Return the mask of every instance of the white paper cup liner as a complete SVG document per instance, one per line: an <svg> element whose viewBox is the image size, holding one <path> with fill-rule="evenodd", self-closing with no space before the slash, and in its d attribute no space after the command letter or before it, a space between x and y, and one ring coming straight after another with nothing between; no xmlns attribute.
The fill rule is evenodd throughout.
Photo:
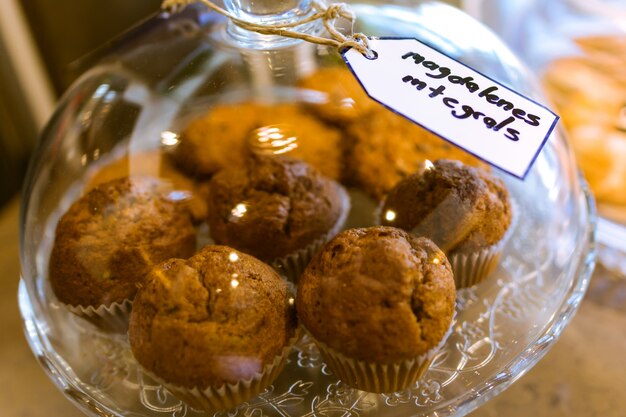
<svg viewBox="0 0 626 417"><path fill-rule="evenodd" d="M501 256L503 243L500 243L470 254L455 254L448 257L453 271L456 288L459 289L470 287L478 284L485 280L496 268L499 262Z"/></svg>
<svg viewBox="0 0 626 417"><path fill-rule="evenodd" d="M271 363L265 365L262 372L256 374L249 379L240 381L234 384L226 383L219 387L210 387L203 389L197 387L189 388L178 386L167 382L150 372L145 370L146 374L165 387L176 397L195 409L211 412L231 409L255 397L273 383L282 371L293 346L297 343L301 334L299 327L289 342L275 358Z"/></svg>
<svg viewBox="0 0 626 417"><path fill-rule="evenodd" d="M353 359L346 356L312 337L323 356L325 361L335 376L348 385L363 391L378 393L389 393L403 390L408 388L421 378L429 368L436 355L444 345L452 331L453 317L450 327L439 344L422 355L395 363L387 364L381 364Z"/></svg>
<svg viewBox="0 0 626 417"><path fill-rule="evenodd" d="M511 199L512 219L507 231L499 242L476 252L466 254L462 253L452 254L448 256L454 276L456 288L459 289L470 287L478 284L485 280L496 269L501 257L503 249L513 232L517 218L517 204Z"/></svg>
<svg viewBox="0 0 626 417"><path fill-rule="evenodd" d="M298 279L315 254L332 238L341 231L346 221L350 211L350 199L347 191L342 186L338 185L341 208L340 214L335 224L327 233L304 248L301 249L280 258L275 259L270 263L278 272L287 277L288 280L297 283Z"/></svg>
<svg viewBox="0 0 626 417"><path fill-rule="evenodd" d="M62 304L71 312L76 315L83 318L103 330L118 333L126 333L128 329L129 318L132 308L133 301L127 299L120 303L115 302L108 306L102 305L96 307L92 306L82 307L84 306L74 306L66 304Z"/></svg>

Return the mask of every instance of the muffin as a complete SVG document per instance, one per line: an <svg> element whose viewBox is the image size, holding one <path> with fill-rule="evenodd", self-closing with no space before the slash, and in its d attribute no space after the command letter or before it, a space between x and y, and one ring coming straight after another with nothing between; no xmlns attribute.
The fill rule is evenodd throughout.
<svg viewBox="0 0 626 417"><path fill-rule="evenodd" d="M445 252L452 266L458 288L474 285L488 276L497 265L512 219L512 207L508 191L503 182L486 171L465 165L457 161L445 160L438 160L398 183L389 193L384 201L380 215L380 224L402 228L416 235L430 238Z"/></svg>
<svg viewBox="0 0 626 417"><path fill-rule="evenodd" d="M330 122L344 125L349 123L360 122L362 118L380 105L370 98L351 72L343 64L331 67L321 68L299 81L298 85L303 88L325 93L324 101L319 105L311 106L312 110L322 118Z"/></svg>
<svg viewBox="0 0 626 417"><path fill-rule="evenodd" d="M254 103L242 103L240 104L227 104L215 106L206 114L193 120L185 127L180 136L179 142L173 150L171 156L177 167L191 177L206 178L211 176L222 168L241 165L247 153L246 137L251 131L260 126L259 114L262 106Z"/></svg>
<svg viewBox="0 0 626 417"><path fill-rule="evenodd" d="M210 208L208 222L212 238L217 243L234 247L273 265L294 281L312 256L322 244L339 231L345 221L350 206L346 191L339 184L323 176L308 164L286 156L275 156L253 155L244 167L234 167L220 171L211 181L208 200Z"/></svg>
<svg viewBox="0 0 626 417"><path fill-rule="evenodd" d="M251 152L250 147L257 143L260 135L272 128L282 137L295 138L294 147L279 149L276 153L289 152L289 156L301 159L311 164L328 177L338 180L342 175L342 161L343 145L341 131L318 120L303 108L295 104L264 105L253 103L241 103L215 106L205 115L192 121L182 132L179 143L171 154L176 166L188 175L198 178L209 178L221 169L236 166L242 166Z"/></svg>
<svg viewBox="0 0 626 417"><path fill-rule="evenodd" d="M322 122L313 116L301 106L290 104L281 104L283 105L269 106L265 107L262 116L262 127L278 126L283 136L292 136L295 140L295 146L287 153L283 153L280 149L273 154L284 154L308 163L325 176L334 180L339 180L343 178L344 174L343 154L348 143L340 130ZM266 130L262 128L257 130L249 137L254 143L259 131Z"/></svg>
<svg viewBox="0 0 626 417"><path fill-rule="evenodd" d="M373 198L379 201L403 178L415 172L424 161L446 158L459 160L470 165L487 167L482 162L464 151L438 137L417 125L379 105L377 111L349 127L348 131L353 137L354 145L348 155L347 163L351 182L362 189Z"/></svg>
<svg viewBox="0 0 626 417"><path fill-rule="evenodd" d="M168 198L164 184L151 177L134 177L114 180L97 186L75 202L61 218L57 224L54 243L49 262L49 279L53 290L59 301L67 306L73 312L90 320L105 329L124 331L131 302L139 285L153 265L173 257L184 258L192 255L195 250L196 234L188 209L181 203Z"/></svg>
<svg viewBox="0 0 626 417"><path fill-rule="evenodd" d="M167 184L169 188L179 200L188 206L195 222L203 222L207 215L206 199L202 197L202 185L196 183L176 170L171 162L161 150L153 150L127 155L98 167L90 173L86 189L89 190L100 184L121 178L132 176L152 176Z"/></svg>
<svg viewBox="0 0 626 417"><path fill-rule="evenodd" d="M430 362L447 337L454 314L456 293L451 267L442 251L430 239L417 237L396 228L379 226L362 229L351 229L344 231L328 242L307 267L299 282L296 303L297 311L301 322L317 343L333 373L346 383L359 389L372 392L390 392L404 389L413 384L429 366Z"/></svg>
<svg viewBox="0 0 626 417"><path fill-rule="evenodd" d="M274 381L282 369L291 346L296 342L297 328L293 296L287 285L272 268L255 258L225 246L205 246L188 260L171 259L154 267L136 297L130 319L129 340L133 355L143 367L176 396L195 408L205 410L228 409L255 396Z"/></svg>

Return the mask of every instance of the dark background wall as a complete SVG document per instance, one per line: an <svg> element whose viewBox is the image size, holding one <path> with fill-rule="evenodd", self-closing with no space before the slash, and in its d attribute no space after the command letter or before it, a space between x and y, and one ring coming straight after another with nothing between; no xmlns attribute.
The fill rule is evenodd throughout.
<svg viewBox="0 0 626 417"><path fill-rule="evenodd" d="M59 93L65 90L78 74L75 62L117 36L124 31L158 10L162 0L21 0L25 14L33 29L33 33L49 71L55 90Z"/></svg>
<svg viewBox="0 0 626 417"><path fill-rule="evenodd" d="M77 64L82 58L157 11L162 0L20 0L21 5L57 97L61 95L78 75L85 69ZM16 74L18 70L9 58L6 42L12 42L9 38L0 40L0 207L17 193L21 186L30 156L36 144L39 128L34 120Z"/></svg>

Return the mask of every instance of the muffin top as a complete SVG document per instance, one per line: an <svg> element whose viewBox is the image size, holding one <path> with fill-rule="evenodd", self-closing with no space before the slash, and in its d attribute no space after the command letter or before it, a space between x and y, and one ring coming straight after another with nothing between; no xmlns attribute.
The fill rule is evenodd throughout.
<svg viewBox="0 0 626 417"><path fill-rule="evenodd" d="M74 203L58 222L49 265L49 277L53 290L61 302L75 306L99 306L134 298L137 286L153 265L172 257L187 257L192 255L195 249L196 235L188 208L183 204L170 198L165 184L152 177L127 177L100 184L88 192Z"/></svg>
<svg viewBox="0 0 626 417"><path fill-rule="evenodd" d="M297 324L293 299L286 284L271 267L252 257L225 246L207 246L187 260L172 259L154 267L145 284L138 292L130 318L129 339L133 354L142 366L168 382L185 387L215 387L248 379L262 371L265 365L271 363L295 335Z"/></svg>
<svg viewBox="0 0 626 417"><path fill-rule="evenodd" d="M323 176L316 170L306 163L285 156L275 156L253 155L244 167L235 167L221 171L211 179L209 194L209 224L212 236L217 243L232 246L265 261L269 261L303 248L327 234L337 223L343 211L345 203L340 186L333 181Z"/></svg>
<svg viewBox="0 0 626 417"><path fill-rule="evenodd" d="M152 150L129 154L101 166L90 174L86 189L88 190L100 184L116 179L132 176L149 176L157 178L168 186L171 191L177 191L181 201L187 205L195 222L201 222L205 220L208 208L200 190L201 186L175 169L171 161L162 150Z"/></svg>
<svg viewBox="0 0 626 417"><path fill-rule="evenodd" d="M455 159L474 166L486 166L476 158L464 151L452 145L423 128L383 107L378 105L377 110L368 116L351 125L348 130L354 142L354 146L347 153L348 175L353 183L362 189L372 197L380 201L400 180L416 171L425 160L448 159Z"/></svg>
<svg viewBox="0 0 626 417"><path fill-rule="evenodd" d="M172 156L178 168L187 174L199 178L208 178L220 170L234 166L242 166L251 152L250 142L254 142L258 136L273 130L284 138L295 138L295 146L289 149L289 156L301 159L309 163L325 175L338 180L342 174L342 138L339 130L320 121L303 107L296 104L286 104L266 105L250 102L220 105L214 107L206 114L190 122L182 132L179 143L173 151Z"/></svg>
<svg viewBox="0 0 626 417"><path fill-rule="evenodd" d="M352 73L342 65L336 65L336 66L321 68L299 81L300 87L326 93L326 100L323 104L312 107L321 117L329 121L338 123L359 122L361 117L365 116L379 105L369 97Z"/></svg>
<svg viewBox="0 0 626 417"><path fill-rule="evenodd" d="M370 228L346 230L335 237L316 255L300 278L296 302L299 318L308 331L318 340L349 357L374 363L394 363L423 354L438 345L449 329L454 312L456 292L451 267L445 255L428 239L415 237L397 228L379 226Z"/></svg>
<svg viewBox="0 0 626 417"><path fill-rule="evenodd" d="M433 240L447 254L473 252L497 243L502 239L511 222L512 212L508 191L503 182L486 171L464 165L458 161L446 160L438 160L398 183L387 195L380 213L380 224L398 227L420 236L425 236Z"/></svg>

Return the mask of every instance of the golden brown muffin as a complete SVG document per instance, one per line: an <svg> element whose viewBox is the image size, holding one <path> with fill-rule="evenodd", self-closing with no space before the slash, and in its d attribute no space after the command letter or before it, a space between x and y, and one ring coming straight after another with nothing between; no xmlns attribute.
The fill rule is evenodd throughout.
<svg viewBox="0 0 626 417"><path fill-rule="evenodd" d="M323 176L316 170L306 163L288 157L255 155L250 157L244 167L225 169L221 171L211 179L208 202L211 208L208 221L212 236L217 243L228 245L266 261L285 256L309 245L323 237L336 227L346 209L341 187L335 182Z"/></svg>
<svg viewBox="0 0 626 417"><path fill-rule="evenodd" d="M465 165L457 161L445 160L438 160L398 183L387 195L380 213L380 224L398 227L417 235L430 238L449 256L456 253L467 253L476 251L495 244L502 239L511 223L512 213L508 191L503 182L486 171Z"/></svg>
<svg viewBox="0 0 626 417"><path fill-rule="evenodd" d="M196 234L188 209L179 202L168 199L166 186L156 179L148 177L133 177L114 180L97 186L75 202L59 220L49 264L49 278L54 291L60 301L71 306L98 306L133 299L139 284L154 264L173 257L186 258L195 252Z"/></svg>
<svg viewBox="0 0 626 417"><path fill-rule="evenodd" d="M90 176L85 190L89 190L100 184L121 178L135 176L152 176L167 184L170 190L179 192L180 200L187 204L195 222L196 221L204 221L207 215L207 207L205 199L202 195L201 187L175 169L172 164L161 150L153 150L124 156L101 167Z"/></svg>
<svg viewBox="0 0 626 417"><path fill-rule="evenodd" d="M313 259L301 277L296 300L297 311L301 322L314 338L350 358L381 364L394 363L419 356L436 347L448 332L454 312L456 292L451 269L445 255L428 239L415 237L397 228L385 227L346 230L335 237Z"/></svg>
<svg viewBox="0 0 626 417"><path fill-rule="evenodd" d="M279 355L295 335L297 324L292 297L285 283L271 267L250 256L224 246L207 246L187 260L172 259L155 267L136 297L130 319L129 338L133 354L141 365L169 383L188 388L218 387L226 383L234 383L251 378Z"/></svg>
<svg viewBox="0 0 626 417"><path fill-rule="evenodd" d="M289 152L284 154L293 158L301 160L311 165L326 177L339 181L343 176L344 167L342 157L345 147L348 143L344 138L341 131L318 120L301 107L295 105L288 104L264 108L263 126L278 123L285 136L292 135L295 139L296 147Z"/></svg>
<svg viewBox="0 0 626 417"><path fill-rule="evenodd" d="M246 140L251 131L261 126L260 115L262 107L254 103L243 103L239 104L225 104L212 107L210 111L204 115L191 121L185 128L180 136L180 141L174 150L172 155L177 167L190 176L201 177L209 177L222 168L241 165L248 151Z"/></svg>
<svg viewBox="0 0 626 417"><path fill-rule="evenodd" d="M456 159L470 165L486 167L483 163L471 155L413 123L381 106L379 106L377 111L349 127L349 131L355 142L354 146L348 155L348 167L352 181L378 201L402 179L416 171L425 160L448 159Z"/></svg>
<svg viewBox="0 0 626 417"><path fill-rule="evenodd" d="M183 131L178 145L172 155L178 167L189 175L203 178L210 177L221 169L243 165L251 152L250 145L258 142L258 135L269 128L277 128L279 134L287 138L295 138L295 145L289 151L289 156L301 159L313 165L325 175L334 179L339 179L342 173L342 139L340 131L333 127L325 125L296 104L263 105L252 103L218 105L204 116L194 120ZM278 153L286 151L283 147Z"/></svg>
<svg viewBox="0 0 626 417"><path fill-rule="evenodd" d="M338 123L342 123L360 122L360 119L379 106L375 101L370 98L356 79L354 75L344 66L335 66L331 67L321 68L299 81L299 86L304 88L322 92L326 94L326 101L320 105L311 106L312 110L328 121Z"/></svg>

